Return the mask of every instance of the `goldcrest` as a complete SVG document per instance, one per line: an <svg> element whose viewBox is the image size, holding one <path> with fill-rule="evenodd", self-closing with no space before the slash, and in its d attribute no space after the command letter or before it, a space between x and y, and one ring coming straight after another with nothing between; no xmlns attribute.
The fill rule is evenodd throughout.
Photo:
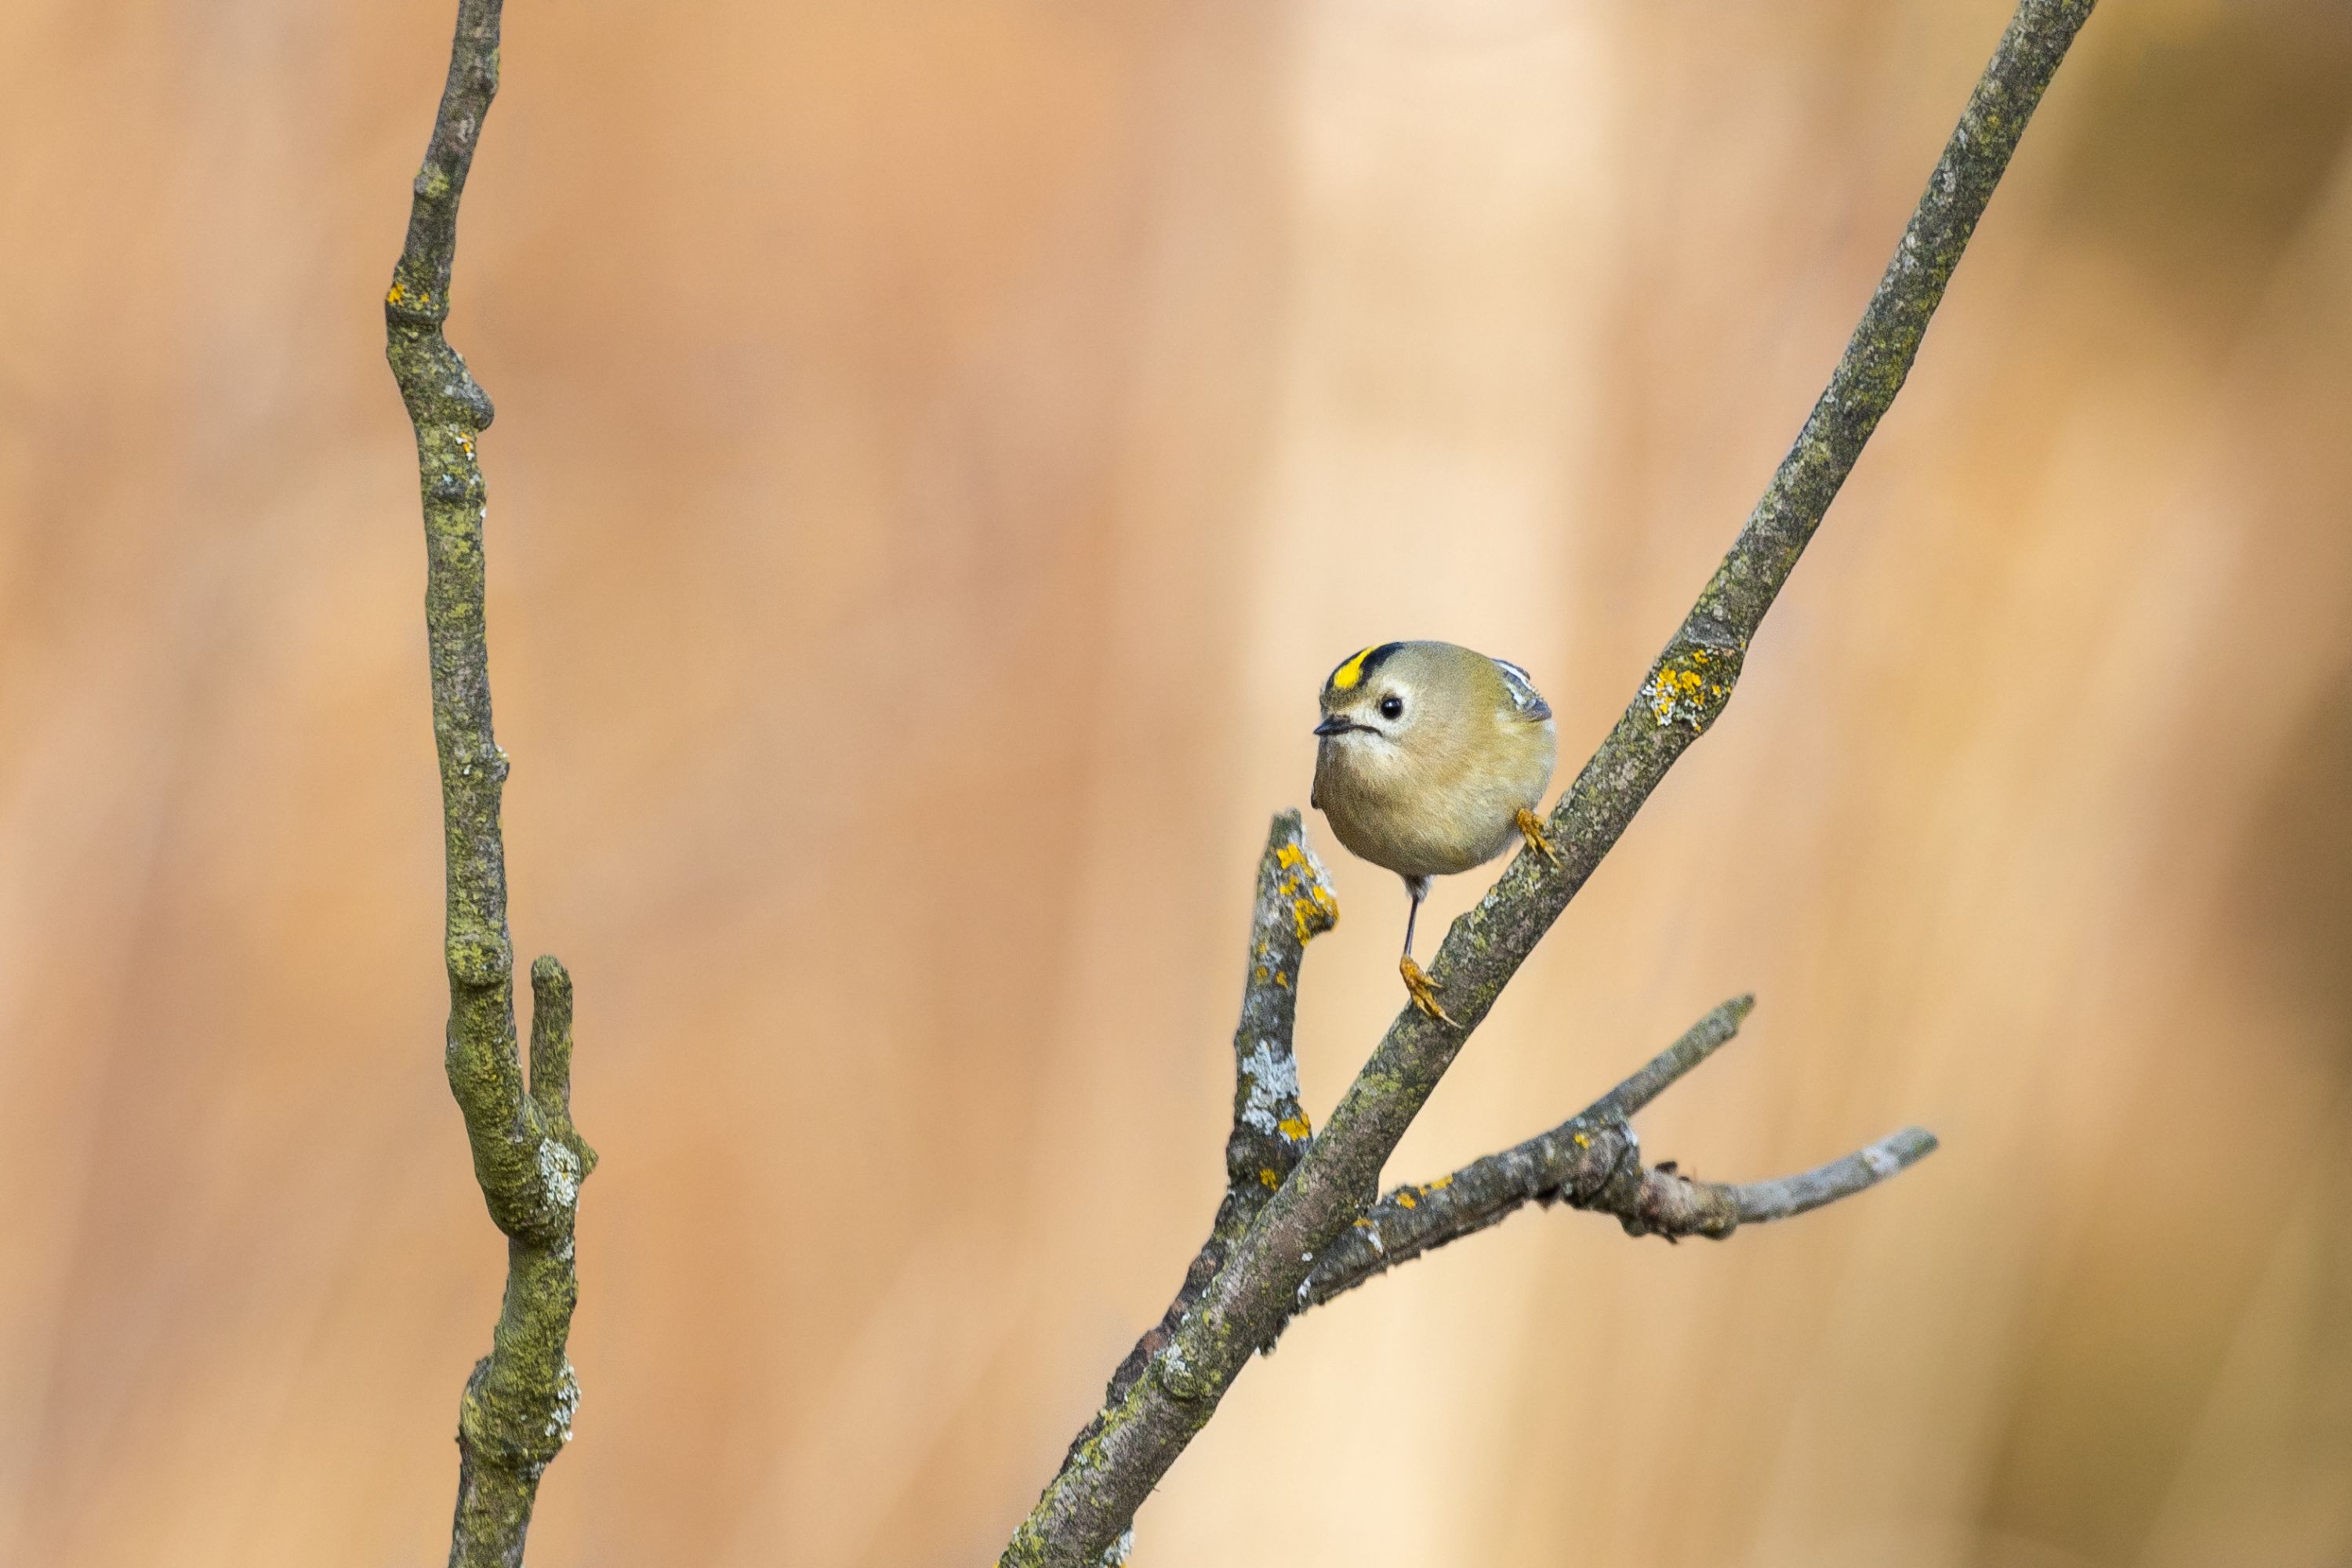
<svg viewBox="0 0 2352 1568"><path fill-rule="evenodd" d="M1535 811L1556 765L1556 738L1551 711L1522 668L1438 640L1378 644L1357 652L1333 670L1321 691L1318 752L1310 804L1321 811L1341 844L1358 857L1400 874L1411 898L1400 969L1412 1003L1427 1015L1451 1024L1428 977L1412 957L1413 924L1433 876L1464 872L1488 862L1520 839L1559 865Z"/></svg>

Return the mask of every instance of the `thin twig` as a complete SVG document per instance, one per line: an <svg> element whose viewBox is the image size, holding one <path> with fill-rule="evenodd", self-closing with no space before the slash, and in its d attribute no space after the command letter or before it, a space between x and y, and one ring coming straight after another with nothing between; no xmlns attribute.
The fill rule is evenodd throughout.
<svg viewBox="0 0 2352 1568"><path fill-rule="evenodd" d="M1841 1159L1801 1173L1770 1181L1740 1184L1731 1189L1739 1224L1751 1224L1778 1220L1806 1213L1864 1190L1917 1163L1939 1145L1933 1134L1916 1127L1906 1129Z"/></svg>
<svg viewBox="0 0 2352 1568"><path fill-rule="evenodd" d="M446 959L452 998L444 1065L467 1127L476 1174L492 1220L509 1239L509 1275L491 1353L476 1365L460 1400L460 1475L449 1563L467 1568L520 1565L539 1478L570 1437L579 1384L564 1352L577 1290L573 1237L578 1189L597 1158L572 1125L569 1103L572 999L570 977L552 956L532 965L533 1013L528 1081L518 1051L499 803L509 763L493 732L485 623L484 487L475 440L494 416L491 404L445 337L458 207L481 126L498 85L500 0L460 0L446 81L414 195L406 239L386 297L387 355L415 431L428 560L426 606L433 718L441 777L446 864Z"/></svg>
<svg viewBox="0 0 2352 1568"><path fill-rule="evenodd" d="M1717 1008L1632 1078L1562 1124L1428 1184L1400 1186L1383 1196L1317 1259L1298 1299L1299 1312L1334 1298L1404 1262L1498 1223L1528 1203L1558 1203L1616 1216L1633 1236L1727 1237L1739 1225L1788 1217L1865 1190L1924 1158L1937 1146L1932 1134L1911 1128L1811 1172L1761 1183L1735 1184L1699 1181L1668 1166L1645 1166L1628 1117L1734 1037L1753 1000L1744 996Z"/></svg>
<svg viewBox="0 0 2352 1568"><path fill-rule="evenodd" d="M1314 1262L1371 1202L1382 1166L1469 1035L1679 757L1717 720L1730 698L1751 639L1871 435L1901 388L1946 286L2032 115L2095 0L2021 0L1932 174L1889 265L1820 398L1738 538L1612 731L1554 808L1546 829L1564 865L1522 852L1477 907L1454 922L1429 971L1455 1025L1402 1011L1302 1161L1231 1249L1225 1264L1148 1368L1089 1427L1002 1554L1003 1568L1094 1565L1129 1526L1136 1509L1212 1415L1234 1377L1293 1311Z"/></svg>
<svg viewBox="0 0 2352 1568"><path fill-rule="evenodd" d="M1586 1110L1581 1119L1595 1121L1629 1120L1736 1037L1756 1004L1753 994L1744 994L1723 1003L1696 1022L1683 1036Z"/></svg>

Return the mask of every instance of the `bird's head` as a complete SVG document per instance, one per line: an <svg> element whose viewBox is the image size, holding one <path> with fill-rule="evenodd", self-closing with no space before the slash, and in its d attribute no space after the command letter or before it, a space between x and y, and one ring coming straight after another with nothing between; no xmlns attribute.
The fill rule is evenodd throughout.
<svg viewBox="0 0 2352 1568"><path fill-rule="evenodd" d="M1421 705L1412 643L1392 642L1366 647L1341 663L1327 679L1320 697L1321 720L1313 731L1326 747L1398 743L1417 721Z"/></svg>

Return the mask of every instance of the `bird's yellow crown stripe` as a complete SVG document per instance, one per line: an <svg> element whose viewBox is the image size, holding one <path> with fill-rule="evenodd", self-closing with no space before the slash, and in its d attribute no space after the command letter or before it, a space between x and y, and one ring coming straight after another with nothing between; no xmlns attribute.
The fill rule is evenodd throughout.
<svg viewBox="0 0 2352 1568"><path fill-rule="evenodd" d="M1334 689L1346 690L1353 688L1361 677L1366 658L1382 645L1370 645L1360 650L1344 662L1333 672L1328 684Z"/></svg>

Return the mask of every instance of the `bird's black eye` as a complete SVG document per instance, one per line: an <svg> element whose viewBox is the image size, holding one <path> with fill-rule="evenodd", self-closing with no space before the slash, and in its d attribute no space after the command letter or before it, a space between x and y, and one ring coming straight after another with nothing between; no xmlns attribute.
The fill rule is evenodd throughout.
<svg viewBox="0 0 2352 1568"><path fill-rule="evenodd" d="M1383 697L1379 705L1380 711L1383 717L1391 720L1399 719L1403 710L1403 700L1394 693Z"/></svg>

